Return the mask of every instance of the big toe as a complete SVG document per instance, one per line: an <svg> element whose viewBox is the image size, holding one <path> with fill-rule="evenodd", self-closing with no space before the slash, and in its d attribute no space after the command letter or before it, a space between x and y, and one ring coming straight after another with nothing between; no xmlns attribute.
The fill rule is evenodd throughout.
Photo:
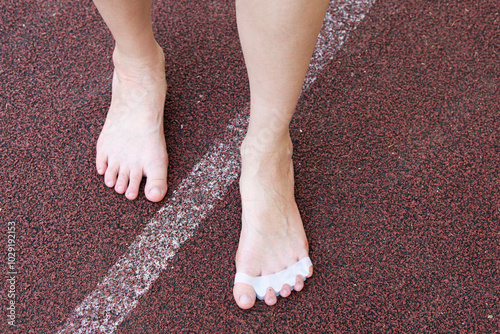
<svg viewBox="0 0 500 334"><path fill-rule="evenodd" d="M254 306L255 302L256 296L253 286L243 283L236 283L233 288L233 292L234 298L238 306L242 309L249 309Z"/></svg>
<svg viewBox="0 0 500 334"><path fill-rule="evenodd" d="M158 169L147 175L147 180L145 190L145 194L147 199L153 202L157 202L163 199L167 191L167 181L166 183L167 174L166 169Z"/></svg>

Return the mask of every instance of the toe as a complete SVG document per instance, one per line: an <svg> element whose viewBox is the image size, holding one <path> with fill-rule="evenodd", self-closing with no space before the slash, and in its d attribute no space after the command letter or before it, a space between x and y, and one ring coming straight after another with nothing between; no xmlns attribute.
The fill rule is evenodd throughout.
<svg viewBox="0 0 500 334"><path fill-rule="evenodd" d="M299 291L301 291L303 289L304 285L304 281L301 275L297 275L296 280L296 282L294 286L294 290Z"/></svg>
<svg viewBox="0 0 500 334"><path fill-rule="evenodd" d="M233 295L238 306L242 309L248 309L252 307L255 303L256 294L255 293L254 288L250 285L242 283L236 283L233 288Z"/></svg>
<svg viewBox="0 0 500 334"><path fill-rule="evenodd" d="M105 171L106 173L107 165L107 158L105 154L100 152L103 150L97 149L96 158L96 168L99 175L104 175Z"/></svg>
<svg viewBox="0 0 500 334"><path fill-rule="evenodd" d="M130 174L130 178L128 187L125 195L127 199L131 200L135 199L138 195L139 188L142 178L142 171L138 170L132 170Z"/></svg>
<svg viewBox="0 0 500 334"><path fill-rule="evenodd" d="M266 294L264 299L266 304L272 306L270 305L275 305L277 301L276 293L275 292L272 288L268 288L266 292Z"/></svg>
<svg viewBox="0 0 500 334"><path fill-rule="evenodd" d="M145 190L145 194L148 200L155 202L162 200L166 193L167 189L167 185L166 180L167 176L167 172L166 168L159 168L147 174L147 180Z"/></svg>
<svg viewBox="0 0 500 334"><path fill-rule="evenodd" d="M285 298L289 296L291 293L291 289L290 285L286 284L284 284L280 292L280 296Z"/></svg>
<svg viewBox="0 0 500 334"><path fill-rule="evenodd" d="M305 277L310 278L313 274L313 266L310 266L308 275Z"/></svg>
<svg viewBox="0 0 500 334"><path fill-rule="evenodd" d="M119 167L114 165L108 165L108 167L106 170L104 180L106 185L111 188L112 187L115 185Z"/></svg>
<svg viewBox="0 0 500 334"><path fill-rule="evenodd" d="M126 189L129 182L129 172L125 170L120 170L119 173L118 177L116 181L115 188L114 188L117 193L122 194L124 193Z"/></svg>

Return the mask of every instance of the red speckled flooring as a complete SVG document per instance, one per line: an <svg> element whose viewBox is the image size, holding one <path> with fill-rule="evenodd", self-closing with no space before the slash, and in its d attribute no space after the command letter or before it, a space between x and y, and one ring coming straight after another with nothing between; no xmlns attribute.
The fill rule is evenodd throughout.
<svg viewBox="0 0 500 334"><path fill-rule="evenodd" d="M296 198L306 226L315 273L303 290L269 308L262 303L248 311L240 311L232 300L233 260L238 243L240 206L237 182L233 183L188 240L182 244L161 275L118 326L117 333L222 332L260 333L265 332L363 332L496 333L500 327L500 3L496 0L471 1L378 0L300 100L291 128L295 148ZM168 198L155 205L141 197L132 203L104 186L94 167L94 148L110 101L112 39L91 1L23 1L3 0L0 4L0 222L2 229L2 269L4 280L0 296L0 332L27 333L56 333L88 294L92 292ZM169 89L166 105L165 128L170 161L169 197L249 100L246 73L238 40L233 1L156 1L153 12L156 37L166 52ZM16 327L8 325L7 222L15 222Z"/></svg>

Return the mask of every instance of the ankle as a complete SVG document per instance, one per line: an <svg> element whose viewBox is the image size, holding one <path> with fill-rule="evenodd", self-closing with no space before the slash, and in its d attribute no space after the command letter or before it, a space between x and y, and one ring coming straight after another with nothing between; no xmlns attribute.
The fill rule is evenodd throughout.
<svg viewBox="0 0 500 334"><path fill-rule="evenodd" d="M140 53L132 53L122 49L120 46L116 45L113 52L113 63L116 69L120 71L124 70L131 71L137 70L142 72L153 68L159 70L164 71L165 57L162 48L153 39L153 43L146 48L142 49Z"/></svg>
<svg viewBox="0 0 500 334"><path fill-rule="evenodd" d="M114 49L119 51L122 55L132 58L140 59L146 57L157 50L158 44L151 29L145 28L133 34L128 35L126 39L120 38L122 39L115 40L115 45Z"/></svg>
<svg viewBox="0 0 500 334"><path fill-rule="evenodd" d="M242 165L242 175L244 174L248 177L256 177L261 181L272 181L282 176L284 172L288 173L292 162L293 146L289 137L281 142L275 142L270 145L264 146L254 142L252 138L247 136L244 140L240 148Z"/></svg>
<svg viewBox="0 0 500 334"><path fill-rule="evenodd" d="M248 132L241 145L240 152L243 158L248 156L268 158L274 156L284 158L291 158L293 149L293 145L288 131L281 133L270 133L264 130L263 131L254 133Z"/></svg>

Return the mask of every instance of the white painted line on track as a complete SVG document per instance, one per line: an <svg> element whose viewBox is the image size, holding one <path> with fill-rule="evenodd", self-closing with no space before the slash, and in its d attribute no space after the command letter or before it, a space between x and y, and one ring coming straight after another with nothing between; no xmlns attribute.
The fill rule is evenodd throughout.
<svg viewBox="0 0 500 334"><path fill-rule="evenodd" d="M58 333L93 333L98 332L113 333L126 316L135 308L141 296L146 293L168 264L180 246L193 235L195 230L227 192L228 187L238 178L239 172L238 150L245 133L248 120L248 107L245 107L227 127L223 135L194 167L189 176L183 180L166 204L147 224L143 232L134 240L129 249L109 270L107 274L94 290L79 305L60 328ZM333 0L330 4L303 87L303 92L308 90L327 64L341 47L348 35L364 17L375 0Z"/></svg>
<svg viewBox="0 0 500 334"><path fill-rule="evenodd" d="M309 67L308 72L305 78L302 93L308 90L329 62L340 49L346 40L350 32L354 30L358 23L363 20L365 16L375 1L376 0L331 0L330 5L326 14L324 21Z"/></svg>

